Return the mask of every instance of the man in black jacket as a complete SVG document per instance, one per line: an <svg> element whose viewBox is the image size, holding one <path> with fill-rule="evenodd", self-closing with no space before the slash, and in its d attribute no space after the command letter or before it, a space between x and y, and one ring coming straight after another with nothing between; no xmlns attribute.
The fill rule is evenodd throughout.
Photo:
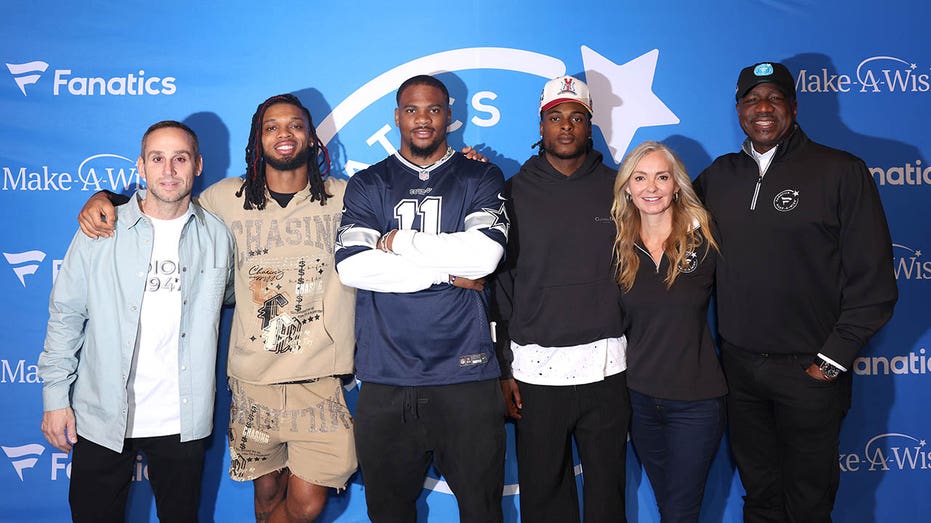
<svg viewBox="0 0 931 523"><path fill-rule="evenodd" d="M722 242L722 259L717 268L717 305L724 370L729 383L728 412L731 447L746 491L743 517L748 523L778 521L829 521L839 481L838 451L841 422L850 404L850 367L858 351L891 316L897 296L889 231L876 186L863 161L853 155L812 142L796 123L795 83L790 72L779 63L759 63L741 70L736 94L739 123L747 136L741 152L721 156L697 179L695 187L716 219Z"/></svg>
<svg viewBox="0 0 931 523"><path fill-rule="evenodd" d="M540 154L529 159L508 183L511 227L505 265L498 274L495 289L497 340L503 375L501 383L509 414L516 422L521 517L524 521L570 523L579 521L578 499L570 443L575 440L584 471L584 509L586 522L625 522L626 437L630 412L626 381L626 342L611 261L615 229L610 213L616 171L602 164L602 155L591 147L591 101L587 85L566 75L545 84L540 105Z"/></svg>

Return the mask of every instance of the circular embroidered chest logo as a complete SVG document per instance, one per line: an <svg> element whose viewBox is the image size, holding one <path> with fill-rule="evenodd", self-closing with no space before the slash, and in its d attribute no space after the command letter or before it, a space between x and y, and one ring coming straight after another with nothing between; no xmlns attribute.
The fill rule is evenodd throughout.
<svg viewBox="0 0 931 523"><path fill-rule="evenodd" d="M686 252L684 260L679 264L678 268L681 273L690 273L695 271L698 266L698 255L694 250L690 250Z"/></svg>
<svg viewBox="0 0 931 523"><path fill-rule="evenodd" d="M786 189L777 194L773 201L774 208L782 212L787 212L796 208L799 202L799 191L792 189Z"/></svg>

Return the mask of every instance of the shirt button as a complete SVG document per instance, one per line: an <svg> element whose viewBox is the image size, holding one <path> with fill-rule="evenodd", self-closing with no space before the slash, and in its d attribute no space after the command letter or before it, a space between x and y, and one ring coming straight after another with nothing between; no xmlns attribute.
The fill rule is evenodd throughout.
<svg viewBox="0 0 931 523"><path fill-rule="evenodd" d="M185 366L181 366L181 370L183 371L187 370L187 367Z"/></svg>
<svg viewBox="0 0 931 523"><path fill-rule="evenodd" d="M137 309L137 307L135 306L131 306L131 310L134 311L138 310Z"/></svg>
<svg viewBox="0 0 931 523"><path fill-rule="evenodd" d="M181 333L181 337L184 338L186 337L186 333Z"/></svg>
<svg viewBox="0 0 931 523"><path fill-rule="evenodd" d="M188 402L188 401L186 398L182 400L183 402L183 403L187 404Z"/></svg>

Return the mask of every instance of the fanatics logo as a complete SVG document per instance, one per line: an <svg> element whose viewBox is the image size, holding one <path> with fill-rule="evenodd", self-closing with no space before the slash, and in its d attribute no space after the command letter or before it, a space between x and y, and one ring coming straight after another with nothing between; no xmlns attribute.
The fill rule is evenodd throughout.
<svg viewBox="0 0 931 523"><path fill-rule="evenodd" d="M52 88L52 96L70 95L75 96L114 96L173 95L177 92L176 78L172 76L146 76L145 69L139 69L133 72L113 77L79 76L72 75L72 69L55 69L53 73ZM6 63L7 68L13 76L15 81L22 93L26 96L26 85L35 84L50 65L43 61L32 61L18 64Z"/></svg>
<svg viewBox="0 0 931 523"><path fill-rule="evenodd" d="M35 467L39 457L45 452L45 446L38 444L28 444L23 446L12 447L2 446L0 448L10 460L20 480L24 482L23 471Z"/></svg>
<svg viewBox="0 0 931 523"><path fill-rule="evenodd" d="M792 189L786 189L776 195L773 201L774 208L781 212L787 212L796 208L799 202L799 191Z"/></svg>
<svg viewBox="0 0 931 523"><path fill-rule="evenodd" d="M907 355L858 357L854 360L852 371L859 376L878 376L899 375L926 375L931 374L931 357L926 356L926 349L922 347L917 352L911 351Z"/></svg>
<svg viewBox="0 0 931 523"><path fill-rule="evenodd" d="M44 252L37 250L31 250L19 253L8 253L4 252L3 255L7 261L11 266L13 271L23 286L26 287L25 276L35 274L39 266L46 256Z"/></svg>
<svg viewBox="0 0 931 523"><path fill-rule="evenodd" d="M693 250L688 250L685 254L684 260L679 264L678 268L681 273L686 273L686 274L694 272L698 266L698 257L697 253Z"/></svg>
<svg viewBox="0 0 931 523"><path fill-rule="evenodd" d="M6 67L14 77L14 80L25 97L27 95L25 86L36 83L40 78L42 73L48 68L49 64L43 61L32 61L27 63L17 64L5 63Z"/></svg>

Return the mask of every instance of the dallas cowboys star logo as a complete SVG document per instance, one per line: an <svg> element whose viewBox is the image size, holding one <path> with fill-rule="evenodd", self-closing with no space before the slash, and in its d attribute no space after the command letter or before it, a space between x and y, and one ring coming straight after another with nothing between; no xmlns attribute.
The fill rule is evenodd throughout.
<svg viewBox="0 0 931 523"><path fill-rule="evenodd" d="M499 193L498 198L503 201L501 205L498 209L486 208L482 208L482 211L488 214L494 218L493 223L488 227L491 229L497 229L506 237L508 237L510 220L507 214L505 201L506 199Z"/></svg>
<svg viewBox="0 0 931 523"><path fill-rule="evenodd" d="M354 224L344 225L339 227L338 230L336 244L336 251L344 247L343 238L344 233L345 233L351 229L356 225Z"/></svg>

